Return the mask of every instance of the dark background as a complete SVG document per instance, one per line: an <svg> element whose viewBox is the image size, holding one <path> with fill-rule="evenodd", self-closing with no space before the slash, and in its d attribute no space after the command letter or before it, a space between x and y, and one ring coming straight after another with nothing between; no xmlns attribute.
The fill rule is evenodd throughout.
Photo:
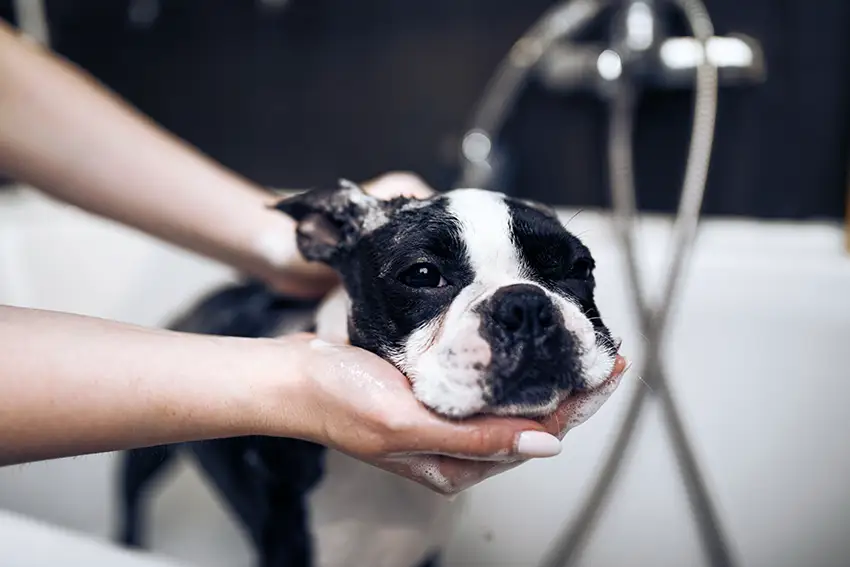
<svg viewBox="0 0 850 567"><path fill-rule="evenodd" d="M412 169L440 188L448 188L455 178L459 138L492 71L514 41L554 1L550 0L292 0L284 10L263 9L261 3L248 0L161 0L154 23L134 23L133 12L147 4L123 0L47 0L53 47L97 77L156 120L226 165L260 183L280 187L307 187L341 177L365 179L388 170ZM850 2L845 0L707 0L718 34L745 33L762 41L768 68L768 82L756 87L726 89L721 92L714 157L705 204L706 213L777 218L843 217L845 208L850 77ZM514 167L509 189L515 194L569 206L607 206L609 201L605 168L605 107L592 97L550 95L532 85L521 99L503 137ZM690 126L691 92L649 94L640 107L637 148L639 204L646 211L672 211L678 198ZM11 18L10 0L0 0L0 16Z"/></svg>

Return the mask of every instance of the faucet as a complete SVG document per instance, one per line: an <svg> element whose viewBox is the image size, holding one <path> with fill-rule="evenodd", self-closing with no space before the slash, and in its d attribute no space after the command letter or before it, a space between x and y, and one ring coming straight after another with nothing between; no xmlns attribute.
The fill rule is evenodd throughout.
<svg viewBox="0 0 850 567"><path fill-rule="evenodd" d="M517 41L497 69L474 110L471 125L463 137L460 149L460 176L457 186L492 187L499 182L508 156L498 143L499 133L523 88L530 80L535 80L551 91L561 93L592 92L608 100L624 89L689 89L695 84L697 67L706 60L717 69L720 86L728 87L758 84L767 78L763 52L757 40L742 34L709 37L704 46L695 36L676 37L669 34L665 10L677 0L568 0L552 7ZM603 14L611 15L607 41L599 43L579 42L572 39Z"/></svg>

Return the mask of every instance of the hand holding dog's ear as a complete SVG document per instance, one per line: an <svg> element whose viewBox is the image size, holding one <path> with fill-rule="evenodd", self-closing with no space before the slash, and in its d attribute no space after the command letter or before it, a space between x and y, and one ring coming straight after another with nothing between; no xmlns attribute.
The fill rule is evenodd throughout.
<svg viewBox="0 0 850 567"><path fill-rule="evenodd" d="M388 174L362 186L347 180L340 180L337 187L313 189L279 201L274 207L297 222L297 243L299 250L307 260L334 266L338 259L353 247L364 233L379 226L385 217L384 208L386 201L398 198L426 198L435 193L417 177L407 174Z"/></svg>
<svg viewBox="0 0 850 567"><path fill-rule="evenodd" d="M413 174L401 172L391 172L363 184L365 191L369 194L381 200L388 200L400 197L415 199L426 199L435 195L436 191L428 185L419 177Z"/></svg>
<svg viewBox="0 0 850 567"><path fill-rule="evenodd" d="M333 214L330 196L341 189L308 191L275 203L272 207L295 222L295 230L269 236L268 247L276 258L272 263L276 265L269 276L264 278L270 286L283 293L296 296L315 297L323 296L338 281L335 274L328 267L346 243L351 244L357 237L358 224L345 222L345 215L362 215L369 209L363 205L376 206L379 202L398 198L425 199L434 195L435 191L416 175L405 173L389 173L359 185L349 184L347 196L365 194L359 208ZM282 250L289 251L284 255L291 259L282 262L277 258Z"/></svg>

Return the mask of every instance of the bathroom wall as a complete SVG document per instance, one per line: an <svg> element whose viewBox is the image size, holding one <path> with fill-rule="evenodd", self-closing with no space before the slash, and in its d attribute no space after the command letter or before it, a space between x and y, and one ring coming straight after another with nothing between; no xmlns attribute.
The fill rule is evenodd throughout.
<svg viewBox="0 0 850 567"><path fill-rule="evenodd" d="M338 178L365 179L387 170L412 169L440 188L454 183L460 140L472 117L473 109L497 65L520 35L556 0L357 0L291 0L287 2L208 0L45 0L54 48L84 67L157 120L230 167L259 182L275 186L305 187ZM768 81L762 85L724 89L719 102L717 138L705 206L706 213L774 218L840 218L844 211L850 117L846 102L850 93L850 3L845 0L714 0L706 2L718 34L746 34L759 40L765 53ZM598 99L585 95L559 96L532 83L518 102L501 141L511 161L505 187L518 194L572 207L603 207L609 202L605 166L605 108ZM673 211L680 187L688 139L692 92L648 92L641 101L636 138L639 205L647 211ZM586 37L602 41L607 34L604 19ZM671 33L684 34L687 28L671 16Z"/></svg>

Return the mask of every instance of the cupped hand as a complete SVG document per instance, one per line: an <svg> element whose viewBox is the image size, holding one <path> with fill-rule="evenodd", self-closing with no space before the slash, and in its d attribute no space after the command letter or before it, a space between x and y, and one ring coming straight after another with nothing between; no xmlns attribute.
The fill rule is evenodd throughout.
<svg viewBox="0 0 850 567"><path fill-rule="evenodd" d="M408 379L387 362L367 351L346 345L330 344L306 334L286 338L298 348L302 379L298 421L304 425L298 436L335 449L381 468L408 478L442 494L454 494L532 458L552 457L560 453L560 440L567 431L588 419L616 389L625 365L619 358L611 378L597 389L568 399L548 419L537 421L528 419L486 416L460 421L443 419L425 408L414 397Z"/></svg>
<svg viewBox="0 0 850 567"><path fill-rule="evenodd" d="M466 457L435 453L418 455L406 460L389 459L380 465L387 470L406 476L433 490L446 495L455 495L487 479L510 470L530 460L527 456L517 453L513 455L505 454L498 460L477 459L471 456ZM617 389L627 365L625 359L618 355L614 369L610 377L597 388L569 397L550 415L540 421L544 431L560 440L572 429L584 423L597 412ZM428 473L431 471L440 471L434 478ZM500 418L487 418L495 421Z"/></svg>

